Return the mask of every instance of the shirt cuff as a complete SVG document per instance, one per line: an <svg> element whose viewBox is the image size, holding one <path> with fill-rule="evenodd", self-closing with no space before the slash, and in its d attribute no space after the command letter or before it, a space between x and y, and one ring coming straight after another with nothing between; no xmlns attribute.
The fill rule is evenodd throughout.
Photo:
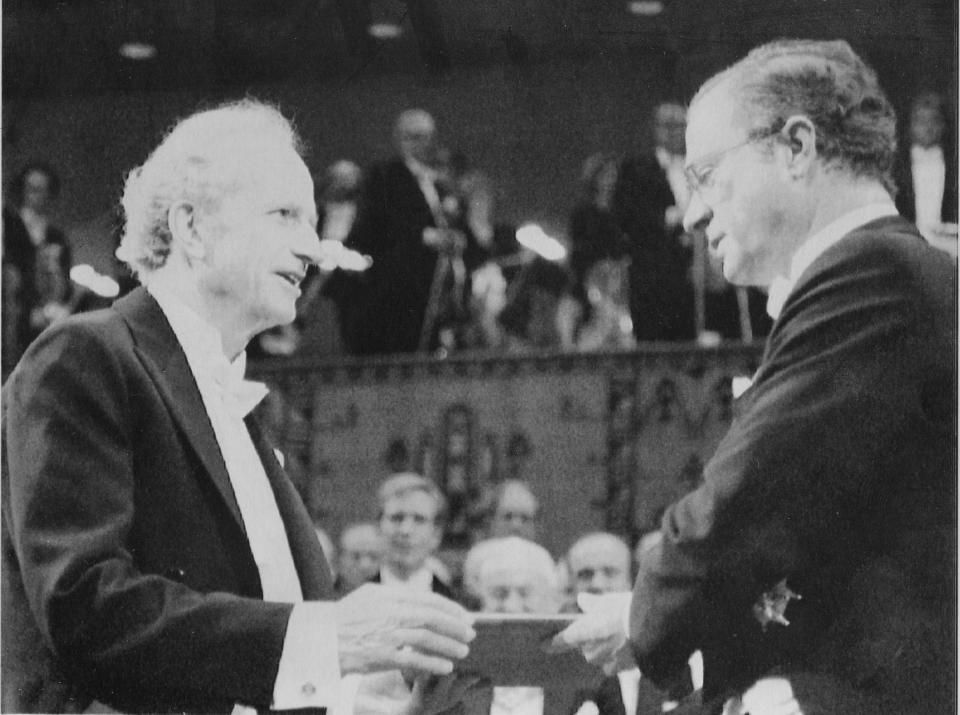
<svg viewBox="0 0 960 715"><path fill-rule="evenodd" d="M332 602L305 602L294 605L289 619L274 687L271 709L280 710L307 708L328 708L340 713L337 707L341 698L341 675L339 663L337 631Z"/></svg>

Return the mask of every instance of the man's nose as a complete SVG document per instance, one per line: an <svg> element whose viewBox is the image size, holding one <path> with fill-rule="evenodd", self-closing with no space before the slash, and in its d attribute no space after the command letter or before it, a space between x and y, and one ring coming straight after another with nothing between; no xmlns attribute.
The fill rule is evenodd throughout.
<svg viewBox="0 0 960 715"><path fill-rule="evenodd" d="M297 240L292 250L295 255L306 264L317 264L321 261L320 248L320 240L317 232L311 225L306 225L302 231L298 232Z"/></svg>
<svg viewBox="0 0 960 715"><path fill-rule="evenodd" d="M683 217L683 226L686 232L690 232L698 229L705 230L712 216L712 211L703 200L698 191L692 191L689 203Z"/></svg>
<svg viewBox="0 0 960 715"><path fill-rule="evenodd" d="M503 613L516 614L525 612L525 605L524 600L518 593L511 593L502 601Z"/></svg>

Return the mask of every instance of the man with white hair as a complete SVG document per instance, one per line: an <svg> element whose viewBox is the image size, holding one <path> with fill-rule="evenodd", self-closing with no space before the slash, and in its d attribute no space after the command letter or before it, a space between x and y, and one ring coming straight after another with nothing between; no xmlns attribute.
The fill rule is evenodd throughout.
<svg viewBox="0 0 960 715"><path fill-rule="evenodd" d="M128 174L123 200L126 222L120 253L143 285L108 309L69 318L43 334L30 348L4 387L3 542L3 711L78 712L90 707L133 712L216 712L350 707L341 697L342 675L398 668L421 673L448 673L472 636L468 614L442 597L369 585L333 603L329 569L307 512L250 410L266 395L265 386L243 380L246 342L262 330L291 321L307 266L319 260L313 185L292 126L275 108L250 99L194 114L175 126L142 166Z"/></svg>
<svg viewBox="0 0 960 715"><path fill-rule="evenodd" d="M559 587L555 563L547 550L534 542L514 536L490 539L483 543L482 551L478 560L476 585L482 611L500 613L555 613L559 607Z"/></svg>
<svg viewBox="0 0 960 715"><path fill-rule="evenodd" d="M357 216L345 245L372 258L373 263L361 278L356 296L339 295L342 328L350 349L363 355L428 350L439 345L439 327L455 320L467 294L467 272L479 264L483 256L465 221L461 204L442 180L436 166L436 126L432 115L421 109L409 109L398 115L394 129L395 158L372 165L364 174Z"/></svg>

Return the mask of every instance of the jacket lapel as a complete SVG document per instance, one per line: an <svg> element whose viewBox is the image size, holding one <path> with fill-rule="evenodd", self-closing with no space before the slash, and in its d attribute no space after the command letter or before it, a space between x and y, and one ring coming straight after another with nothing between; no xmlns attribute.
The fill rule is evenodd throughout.
<svg viewBox="0 0 960 715"><path fill-rule="evenodd" d="M331 573L308 513L299 495L280 465L272 448L255 417L249 414L245 422L272 488L280 515L283 522L294 563L298 574L304 599L311 600L331 597L333 589Z"/></svg>
<svg viewBox="0 0 960 715"><path fill-rule="evenodd" d="M156 301L141 287L116 302L113 307L123 316L130 328L139 359L155 384L162 398L186 440L194 449L241 531L246 534L242 518L221 452L195 380L183 351L173 331Z"/></svg>

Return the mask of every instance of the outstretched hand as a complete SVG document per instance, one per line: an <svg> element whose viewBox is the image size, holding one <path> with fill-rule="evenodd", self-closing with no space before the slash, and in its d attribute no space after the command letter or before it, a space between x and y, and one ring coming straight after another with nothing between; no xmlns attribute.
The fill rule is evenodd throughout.
<svg viewBox="0 0 960 715"><path fill-rule="evenodd" d="M435 594L374 584L366 584L337 602L335 612L341 670L345 673L364 673L401 668L406 673L443 675L452 672L454 661L467 656L469 643L475 637L470 614L458 604Z"/></svg>
<svg viewBox="0 0 960 715"><path fill-rule="evenodd" d="M578 597L578 603L584 613L564 630L555 636L549 648L554 652L558 652L579 649L589 663L599 666L608 675L634 667L633 656L628 642L625 621L632 594L625 592L598 595L582 594Z"/></svg>

